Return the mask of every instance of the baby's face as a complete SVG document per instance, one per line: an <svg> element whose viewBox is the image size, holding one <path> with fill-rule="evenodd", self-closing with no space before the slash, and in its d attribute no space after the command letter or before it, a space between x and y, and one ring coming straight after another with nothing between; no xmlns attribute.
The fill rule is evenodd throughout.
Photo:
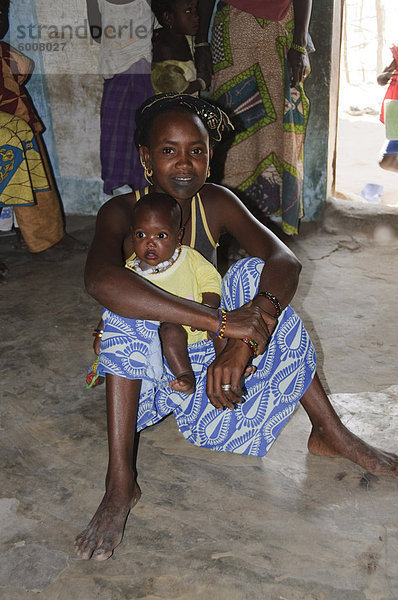
<svg viewBox="0 0 398 600"><path fill-rule="evenodd" d="M179 230L171 218L168 219L165 215L158 211L152 210L141 210L135 219L133 231L133 237L134 249L137 257L148 264L154 266L171 258L179 241Z"/></svg>

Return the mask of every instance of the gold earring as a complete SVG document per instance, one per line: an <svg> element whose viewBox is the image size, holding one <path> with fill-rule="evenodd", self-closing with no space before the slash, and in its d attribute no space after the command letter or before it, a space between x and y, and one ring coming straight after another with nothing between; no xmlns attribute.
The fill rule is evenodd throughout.
<svg viewBox="0 0 398 600"><path fill-rule="evenodd" d="M149 184L152 184L152 182L150 178L153 176L153 171L152 169L148 169L146 165L142 162L142 165L144 169L144 176L146 180Z"/></svg>
<svg viewBox="0 0 398 600"><path fill-rule="evenodd" d="M207 178L209 178L211 173L210 166L208 168L207 174Z"/></svg>

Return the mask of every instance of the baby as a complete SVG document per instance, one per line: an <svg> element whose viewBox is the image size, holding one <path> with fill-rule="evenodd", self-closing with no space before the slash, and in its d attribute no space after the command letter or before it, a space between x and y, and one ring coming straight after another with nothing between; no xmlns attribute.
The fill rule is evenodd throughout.
<svg viewBox="0 0 398 600"><path fill-rule="evenodd" d="M221 292L221 278L215 267L194 249L180 244L183 234L181 226L181 207L175 199L163 193L152 193L143 197L134 207L132 232L134 253L126 262L126 266L155 285L171 293L215 308L219 307ZM189 359L187 345L207 339L207 332L195 330L177 324L162 322L158 328L164 355L175 377L169 384L173 390L187 394L193 393L195 389L195 379ZM95 352L99 355L103 324L101 320L98 326L94 347Z"/></svg>

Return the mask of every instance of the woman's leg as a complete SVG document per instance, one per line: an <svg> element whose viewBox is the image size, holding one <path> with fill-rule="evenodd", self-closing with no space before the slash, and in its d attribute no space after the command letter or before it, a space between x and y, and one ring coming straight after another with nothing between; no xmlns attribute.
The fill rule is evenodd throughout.
<svg viewBox="0 0 398 600"><path fill-rule="evenodd" d="M224 417L229 417L231 430L235 432L235 427L231 425L235 416L240 418L238 423L242 431L243 413L245 413L245 424L250 427L249 413L254 415L252 431L256 443L251 448L246 438L242 448L232 438L225 443L223 449L229 451L261 455L266 453L294 411L295 402L300 401L312 422L312 430L308 443L309 452L317 455L345 457L373 473L398 476L398 458L395 454L384 452L369 445L356 436L345 427L333 408L315 370L315 357L312 345L305 342L307 337L296 316L286 321L281 317L278 331L274 332L273 338L264 356L265 362L258 363L258 371L246 381L247 391L246 402L228 415L229 411L217 416L218 421ZM231 310L251 298L256 292L262 266L262 260L250 258L234 264L229 270L223 281L223 293L222 304L227 310ZM186 437L192 441L201 437L206 429L200 422L202 415L196 418L197 423L189 422L185 414L185 420L181 429ZM282 356L291 355L294 365L303 363L302 367L297 373L296 385L292 386L294 380L292 366L278 364ZM261 414L260 410L255 411L251 405L252 385L254 389L253 401L258 403L258 408L267 405L268 411ZM279 393L286 388L282 374L286 372L287 389L294 387L296 392L290 396ZM263 397L260 388L260 380L268 383ZM261 431L265 437L264 444L261 440L255 431ZM276 341L282 352L274 351ZM308 382L300 393L304 379ZM218 450L222 444L216 439ZM203 442L199 445L213 446ZM278 414L278 406L283 410ZM206 419L210 418L204 412ZM261 415L263 420L257 420Z"/></svg>
<svg viewBox="0 0 398 600"><path fill-rule="evenodd" d="M380 167L386 170L398 172L398 140L386 140L380 152L380 155L378 161Z"/></svg>
<svg viewBox="0 0 398 600"><path fill-rule="evenodd" d="M279 323L265 352L253 360L257 370L242 382L242 386L244 402L237 405L235 410L218 411L210 402L206 394L207 367L215 360L213 344L208 341L189 347L190 358L196 381L196 391L193 398L182 398L173 409L176 420L181 432L192 443L217 450L264 457L291 416L304 393L310 384L316 367L315 353L308 335L301 321L291 308L287 307L279 319ZM246 258L232 265L223 279L221 306L229 311L251 300L257 292L264 262L257 258Z"/></svg>
<svg viewBox="0 0 398 600"><path fill-rule="evenodd" d="M340 456L348 459L364 468L371 473L394 476L398 476L398 456L378 449L371 446L356 436L345 427L333 408L324 390L317 374L315 374L314 379L302 397L300 402L310 418L312 425L312 430L308 442L308 448L310 452L316 455L332 457Z"/></svg>
<svg viewBox="0 0 398 600"><path fill-rule="evenodd" d="M105 494L98 508L86 529L77 536L75 543L75 551L83 559L93 558L100 561L105 560L111 556L114 549L122 540L125 523L130 510L139 500L141 491L136 481L135 465L137 409L141 386L141 380L133 380L106 374L107 416L109 456Z"/></svg>
<svg viewBox="0 0 398 600"><path fill-rule="evenodd" d="M379 166L384 169L386 170L398 172L398 155L384 155L379 161Z"/></svg>

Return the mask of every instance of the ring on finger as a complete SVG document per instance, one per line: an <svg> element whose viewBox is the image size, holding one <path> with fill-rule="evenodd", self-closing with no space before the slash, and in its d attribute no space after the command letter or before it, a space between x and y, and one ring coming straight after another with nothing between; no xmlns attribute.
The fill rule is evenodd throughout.
<svg viewBox="0 0 398 600"><path fill-rule="evenodd" d="M231 388L232 387L231 384L223 384L225 385L221 385L221 389L224 391L229 391Z"/></svg>

